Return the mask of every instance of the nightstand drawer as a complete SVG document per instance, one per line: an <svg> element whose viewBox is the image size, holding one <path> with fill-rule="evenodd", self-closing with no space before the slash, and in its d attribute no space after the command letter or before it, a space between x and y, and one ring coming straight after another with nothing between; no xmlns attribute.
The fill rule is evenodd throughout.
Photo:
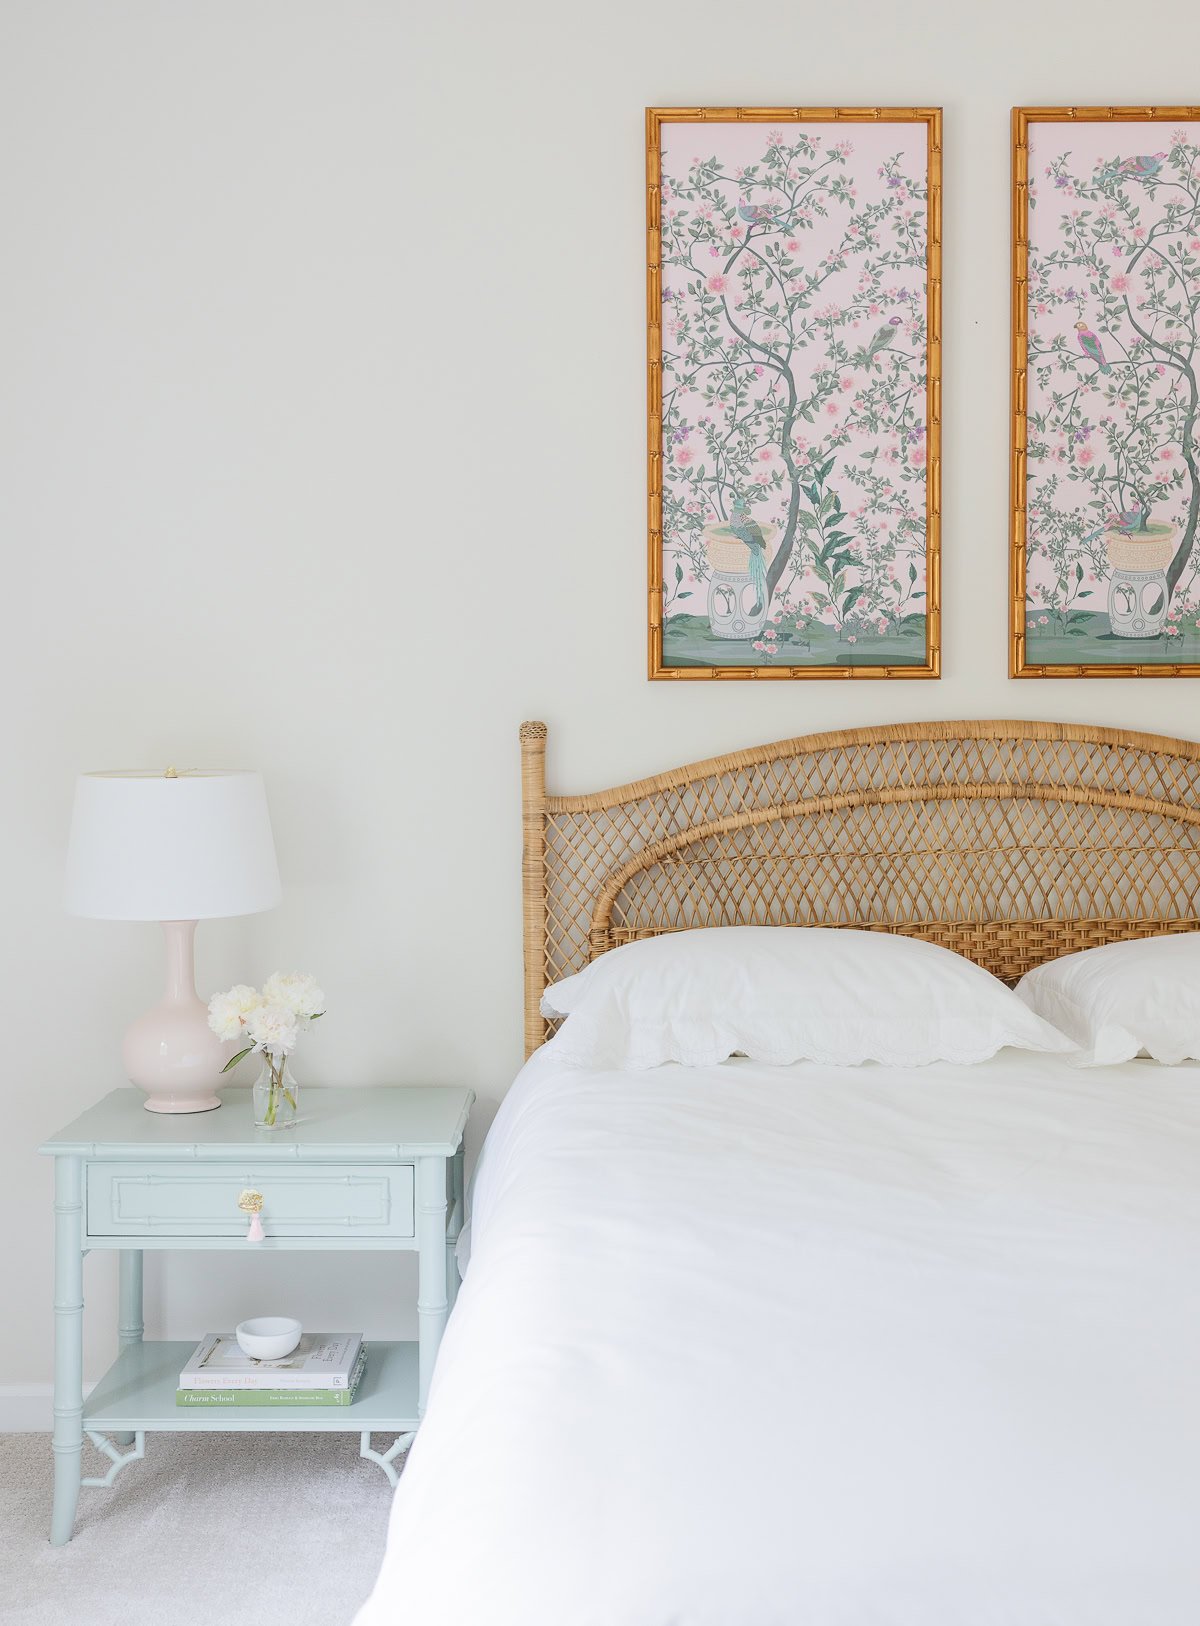
<svg viewBox="0 0 1200 1626"><path fill-rule="evenodd" d="M158 1237L235 1237L246 1233L249 1217L238 1209L238 1199L245 1190L260 1192L263 1199L261 1218L266 1237L412 1237L414 1233L414 1171L412 1165L315 1165L304 1168L237 1164L158 1169L145 1164L89 1163L86 1175L87 1234L91 1237L135 1236Z"/></svg>

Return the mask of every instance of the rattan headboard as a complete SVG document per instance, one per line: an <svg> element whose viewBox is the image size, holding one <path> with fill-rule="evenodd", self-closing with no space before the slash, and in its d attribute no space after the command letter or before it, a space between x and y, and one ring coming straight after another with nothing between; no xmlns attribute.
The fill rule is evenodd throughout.
<svg viewBox="0 0 1200 1626"><path fill-rule="evenodd" d="M538 1006L545 987L617 944L682 928L739 924L839 925L898 932L936 941L968 956L1010 983L1044 960L1110 941L1200 928L1200 744L1165 737L1051 723L987 721L897 725L808 736L712 759L596 794L548 797L545 785L546 725L536 721L521 725L524 856L525 1039L528 1054L549 1035Z"/></svg>

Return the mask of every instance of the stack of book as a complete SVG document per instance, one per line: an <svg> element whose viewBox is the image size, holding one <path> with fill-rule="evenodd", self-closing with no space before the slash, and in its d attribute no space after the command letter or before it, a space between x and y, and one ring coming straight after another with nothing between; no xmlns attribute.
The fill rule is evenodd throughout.
<svg viewBox="0 0 1200 1626"><path fill-rule="evenodd" d="M294 1352L280 1360L262 1361L245 1356L232 1333L208 1334L199 1343L180 1375L175 1403L182 1406L351 1406L366 1365L367 1347L360 1334L304 1334Z"/></svg>

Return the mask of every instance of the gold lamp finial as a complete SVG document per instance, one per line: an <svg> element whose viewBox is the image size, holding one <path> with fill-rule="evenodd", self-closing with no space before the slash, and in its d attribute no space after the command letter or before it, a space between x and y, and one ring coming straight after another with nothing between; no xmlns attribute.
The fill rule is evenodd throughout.
<svg viewBox="0 0 1200 1626"><path fill-rule="evenodd" d="M168 765L163 776L167 779L175 779L179 777L177 768L173 765Z"/></svg>

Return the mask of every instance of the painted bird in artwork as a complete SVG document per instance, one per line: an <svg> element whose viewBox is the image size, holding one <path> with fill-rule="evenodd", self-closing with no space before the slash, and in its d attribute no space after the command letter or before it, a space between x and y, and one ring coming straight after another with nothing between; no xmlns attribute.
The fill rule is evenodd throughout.
<svg viewBox="0 0 1200 1626"><path fill-rule="evenodd" d="M743 221L751 225L769 225L774 221L779 211L768 205L743 202L738 205L738 214Z"/></svg>
<svg viewBox="0 0 1200 1626"><path fill-rule="evenodd" d="M1086 536L1080 539L1082 545L1087 545L1106 532L1115 530L1127 535L1146 529L1146 512L1140 503L1135 501L1129 509L1120 512L1108 519Z"/></svg>
<svg viewBox="0 0 1200 1626"><path fill-rule="evenodd" d="M760 614L766 605L767 597L766 564L766 537L758 523L751 517L745 499L738 495L732 502L729 526L733 534L747 546L749 554L748 572L756 594L756 601L750 613L752 617Z"/></svg>
<svg viewBox="0 0 1200 1626"><path fill-rule="evenodd" d="M1148 181L1154 179L1158 174L1167 155L1164 151L1155 154L1134 156L1121 160L1112 160L1098 170L1097 179L1106 182L1111 182L1122 176L1137 180Z"/></svg>
<svg viewBox="0 0 1200 1626"><path fill-rule="evenodd" d="M1120 172L1135 179L1148 180L1156 177L1167 155L1164 151L1155 154L1131 157L1123 161L1120 166Z"/></svg>
<svg viewBox="0 0 1200 1626"><path fill-rule="evenodd" d="M897 330L902 324L902 318L897 316L889 319L888 323L878 329L865 346L865 358L868 362L877 354L891 345L898 338Z"/></svg>
<svg viewBox="0 0 1200 1626"><path fill-rule="evenodd" d="M1098 337L1089 327L1086 322L1080 321L1075 326L1080 346L1086 356L1097 363L1099 370L1102 374L1110 374L1112 370L1111 364L1107 362Z"/></svg>
<svg viewBox="0 0 1200 1626"><path fill-rule="evenodd" d="M1140 502L1134 502L1129 509L1121 512L1110 523L1108 528L1119 530L1127 535L1146 528L1146 513Z"/></svg>

